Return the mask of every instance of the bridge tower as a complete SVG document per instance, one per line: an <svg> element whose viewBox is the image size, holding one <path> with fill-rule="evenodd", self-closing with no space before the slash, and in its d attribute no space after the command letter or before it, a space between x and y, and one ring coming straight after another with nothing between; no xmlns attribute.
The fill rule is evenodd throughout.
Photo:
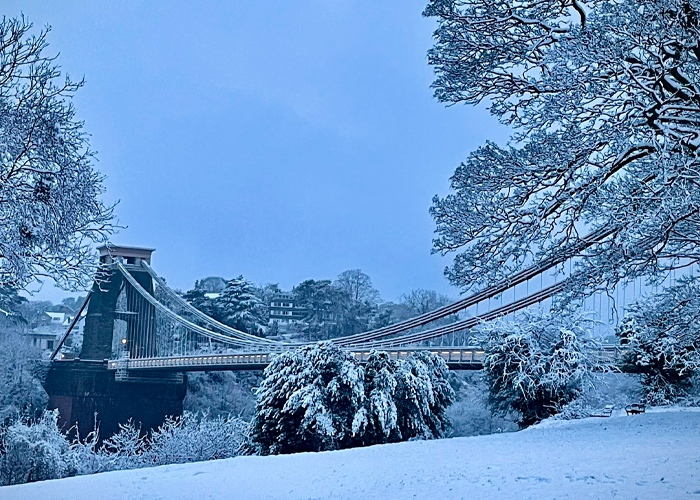
<svg viewBox="0 0 700 500"><path fill-rule="evenodd" d="M159 426L167 416L180 415L186 390L185 376L163 377L146 375L119 380L115 371L107 370L107 361L117 356L141 357L155 354L157 335L138 335L138 329L156 332L156 316L152 306L137 299L134 289L124 286L126 280L116 268L116 262L120 262L146 291L153 294L154 288L152 278L141 266L141 260L150 264L153 249L109 245L100 247L100 267L91 292L85 320L82 348L79 357L73 360L57 360L53 362L46 379L45 387L49 396L49 407L58 409L60 414L59 424L66 430L76 424L82 437L91 431L96 423L100 427L100 438L104 439L118 431L119 424L132 420L141 424L143 431Z"/></svg>

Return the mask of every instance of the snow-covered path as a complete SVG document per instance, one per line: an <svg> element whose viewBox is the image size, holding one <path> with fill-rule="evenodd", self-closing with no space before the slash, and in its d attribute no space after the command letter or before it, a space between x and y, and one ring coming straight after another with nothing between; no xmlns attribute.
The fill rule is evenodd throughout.
<svg viewBox="0 0 700 500"><path fill-rule="evenodd" d="M476 437L405 443L334 452L268 457L240 457L227 460L108 473L11 487L0 488L0 500L67 499L153 500L306 499L492 499L581 499L585 498L668 499L700 498L700 411L671 410L650 412L636 416L547 423L522 432Z"/></svg>

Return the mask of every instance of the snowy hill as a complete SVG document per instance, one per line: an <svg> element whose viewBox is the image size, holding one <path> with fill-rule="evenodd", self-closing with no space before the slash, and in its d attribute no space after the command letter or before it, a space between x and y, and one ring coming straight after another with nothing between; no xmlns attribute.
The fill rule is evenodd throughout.
<svg viewBox="0 0 700 500"><path fill-rule="evenodd" d="M267 457L242 457L226 460L108 473L0 488L0 500L67 499L153 500L306 499L392 499L396 498L447 499L473 498L541 499L622 498L655 499L700 498L700 411L675 409L652 411L642 415L563 422L551 421L517 433L384 445L343 451Z"/></svg>

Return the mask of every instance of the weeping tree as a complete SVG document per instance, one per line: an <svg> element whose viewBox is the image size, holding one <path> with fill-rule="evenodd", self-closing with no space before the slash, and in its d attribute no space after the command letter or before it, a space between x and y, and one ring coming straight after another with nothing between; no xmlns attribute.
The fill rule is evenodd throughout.
<svg viewBox="0 0 700 500"><path fill-rule="evenodd" d="M82 122L78 120L71 99L83 84L62 76L55 59L46 53L49 28L33 32L31 24L23 18L0 18L0 287L19 289L35 278L50 277L60 286L66 288L85 288L91 284L97 260L92 249L93 243L104 241L112 231L112 207L102 204L103 179L93 168L94 155Z"/></svg>
<svg viewBox="0 0 700 500"><path fill-rule="evenodd" d="M457 253L446 273L451 282L466 289L505 278L525 265L558 256L583 256L568 283L568 298L578 298L640 276L661 281L670 270L697 263L700 232L700 186L696 177L700 139L700 3L696 0L523 0L432 0L423 14L437 19L438 26L428 60L438 74L433 85L436 97L443 103L488 104L491 114L514 131L511 145L486 144L471 153L452 176L452 194L435 198L431 211L437 223L436 253ZM602 237L592 242L583 236L594 231Z"/></svg>
<svg viewBox="0 0 700 500"><path fill-rule="evenodd" d="M364 368L350 353L327 341L280 354L265 370L263 380L256 392L256 412L250 427L251 450L262 455L331 450L416 439L442 438L449 426L446 409L454 401L454 392L447 380L448 370L443 359L428 352L417 352L400 361L392 360L386 352L372 351Z"/></svg>
<svg viewBox="0 0 700 500"><path fill-rule="evenodd" d="M364 400L363 370L358 361L349 353L330 343L323 343L285 352L276 357L264 372L264 378L256 392L256 413L251 423L250 437L254 451L261 455L341 449L351 447L353 440L353 421Z"/></svg>
<svg viewBox="0 0 700 500"><path fill-rule="evenodd" d="M519 423L522 428L560 412L563 407L580 396L585 389L593 386L593 371L607 368L598 355L599 345L591 339L585 328L586 320L575 313L569 316L525 313L515 322L498 321L483 327L483 340L488 353L484 361L484 369L489 391L489 402L495 411L504 415L514 413L520 414Z"/></svg>

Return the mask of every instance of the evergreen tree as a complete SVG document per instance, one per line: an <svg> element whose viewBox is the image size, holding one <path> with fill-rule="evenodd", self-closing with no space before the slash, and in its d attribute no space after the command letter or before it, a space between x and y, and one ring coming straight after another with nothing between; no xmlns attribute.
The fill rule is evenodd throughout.
<svg viewBox="0 0 700 500"><path fill-rule="evenodd" d="M262 336L267 328L268 318L268 308L257 295L255 286L241 275L226 282L226 286L215 301L216 306L223 317L223 322L232 327L251 334Z"/></svg>
<svg viewBox="0 0 700 500"><path fill-rule="evenodd" d="M414 438L427 439L440 437L444 436L450 425L445 411L454 400L454 392L448 381L448 367L442 358L426 351L419 351L411 354L405 359L400 361L397 376L396 403L398 411L398 423L401 439L405 440Z"/></svg>
<svg viewBox="0 0 700 500"><path fill-rule="evenodd" d="M447 381L448 369L442 358L426 352L415 353L400 361L391 360L386 352L372 351L364 369L353 356L330 343L322 343L281 354L265 369L265 377L257 392L256 414L252 421L250 435L253 449L259 454L273 454L338 449L406 440L414 438L426 439L442 437L449 426L446 410L453 400L454 392Z"/></svg>
<svg viewBox="0 0 700 500"><path fill-rule="evenodd" d="M217 298L212 297L212 293L208 292L199 286L199 281L195 283L195 288L184 293L183 298L189 302L194 307L203 313L220 322L225 322L225 316L220 307L220 304Z"/></svg>
<svg viewBox="0 0 700 500"><path fill-rule="evenodd" d="M291 351L287 351L277 356L265 370L263 380L256 392L256 414L251 423L250 438L255 451L262 455L339 449L351 447L353 440L352 430L355 417L364 402L363 369L352 355L329 343L323 343Z"/></svg>
<svg viewBox="0 0 700 500"><path fill-rule="evenodd" d="M398 411L396 403L397 373L399 369L399 363L391 359L387 353L372 350L365 366L364 377L365 400L363 405L354 421L353 433L359 445L365 445L401 441L401 436L398 424Z"/></svg>

